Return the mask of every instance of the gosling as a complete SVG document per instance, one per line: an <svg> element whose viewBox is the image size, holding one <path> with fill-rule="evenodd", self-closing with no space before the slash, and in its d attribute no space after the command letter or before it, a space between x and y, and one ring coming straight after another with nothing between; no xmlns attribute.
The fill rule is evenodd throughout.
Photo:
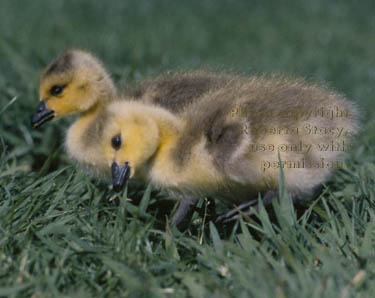
<svg viewBox="0 0 375 298"><path fill-rule="evenodd" d="M33 127L38 127L53 119L70 115L79 114L79 118L70 126L66 138L66 149L71 158L84 166L95 175L103 173L103 159L97 149L99 140L102 133L104 123L110 120L106 111L106 107L109 103L119 100L133 99L162 106L176 113L182 111L186 106L200 98L203 94L220 87L229 78L201 71L182 74L170 74L147 80L134 88L126 88L123 92L119 92L110 76L100 61L90 53L78 50L69 50L57 57L41 74L40 95L41 100L31 121Z"/></svg>
<svg viewBox="0 0 375 298"><path fill-rule="evenodd" d="M113 103L108 106L108 117L112 120L105 122L101 144L107 167L112 169L113 188L119 191L130 177L149 182L156 187L167 191L172 196L182 201L173 221L178 226L187 214L198 197L213 197L222 200L240 208L245 215L250 213L249 207L254 205L254 200L261 192L265 206L276 196L279 185L279 167L283 168L287 190L292 196L294 202L304 201L313 199L315 189L330 176L333 165L343 157L346 150L341 150L340 144L347 144L350 139L359 129L359 115L356 106L341 95L325 88L305 83L301 80L277 78L268 79L255 77L248 79L239 79L228 82L224 87L206 94L198 101L190 105L179 115L162 107L134 101ZM218 221L231 221L239 216L232 211L218 217ZM331 149L324 150L324 147L334 145ZM281 164L277 155L280 154Z"/></svg>

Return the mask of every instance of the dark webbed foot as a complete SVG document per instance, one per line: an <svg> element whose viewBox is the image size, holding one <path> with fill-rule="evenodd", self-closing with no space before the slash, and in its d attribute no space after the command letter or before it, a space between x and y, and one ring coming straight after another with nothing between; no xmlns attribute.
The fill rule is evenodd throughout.
<svg viewBox="0 0 375 298"><path fill-rule="evenodd" d="M244 215L249 216L253 214L253 209L258 210L258 199L253 200L240 204L233 209L217 217L216 222L217 223L227 223L235 220L241 216L242 215ZM266 192L264 196L262 198L262 202L265 207L270 205L272 203L272 199L274 198L278 198L278 195L276 191L271 191L271 190Z"/></svg>
<svg viewBox="0 0 375 298"><path fill-rule="evenodd" d="M258 211L258 198L250 201L243 203L237 206L233 209L217 217L216 222L220 224L223 223L227 223L235 220L242 215L249 216L253 214L253 210ZM300 197L294 194L293 193L291 197L294 204L300 204L307 201L314 200L319 196L323 189L323 185L318 185L313 188L312 194L302 197ZM262 202L265 207L271 205L273 198L279 199L279 195L277 191L269 190L262 197Z"/></svg>

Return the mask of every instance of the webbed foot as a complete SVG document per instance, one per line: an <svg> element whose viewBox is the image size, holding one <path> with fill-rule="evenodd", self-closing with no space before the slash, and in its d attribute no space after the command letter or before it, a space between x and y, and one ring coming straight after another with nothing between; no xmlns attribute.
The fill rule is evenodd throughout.
<svg viewBox="0 0 375 298"><path fill-rule="evenodd" d="M217 217L215 222L220 224L223 223L227 223L233 221L237 219L241 216L244 215L249 216L253 214L254 210L258 211L258 199L253 199L255 200L248 201L241 204L232 209L225 213ZM272 203L272 199L274 198L278 198L278 195L276 191L271 190L266 192L264 196L262 198L262 202L265 207L270 205Z"/></svg>

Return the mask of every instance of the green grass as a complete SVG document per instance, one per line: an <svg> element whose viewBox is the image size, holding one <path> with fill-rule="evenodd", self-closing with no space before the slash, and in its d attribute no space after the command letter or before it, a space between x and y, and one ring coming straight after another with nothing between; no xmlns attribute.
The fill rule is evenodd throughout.
<svg viewBox="0 0 375 298"><path fill-rule="evenodd" d="M375 36L374 1L366 1L201 1L110 1L13 1L0 1L0 284L0 297L273 297L375 297L375 181L374 123ZM362 130L347 161L350 169L337 171L330 179L318 200L301 210L294 210L287 196L268 213L262 207L254 218L237 222L235 226L219 231L206 219L196 219L189 231L182 235L164 221L174 206L173 201L143 185L132 183L123 194L113 194L108 186L90 178L70 163L63 149L64 133L72 119L49 123L40 131L31 130L29 122L38 100L38 78L40 70L57 54L69 47L89 49L102 58L118 83L124 85L164 71L208 67L251 75L266 72L293 74L306 77L312 81L325 82L357 103L363 111Z"/></svg>

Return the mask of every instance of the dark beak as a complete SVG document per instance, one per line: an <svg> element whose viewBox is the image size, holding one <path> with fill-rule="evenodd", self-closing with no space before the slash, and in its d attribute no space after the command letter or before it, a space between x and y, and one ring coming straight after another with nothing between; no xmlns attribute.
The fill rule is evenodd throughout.
<svg viewBox="0 0 375 298"><path fill-rule="evenodd" d="M36 113L32 116L31 123L32 127L35 128L39 127L40 126L44 123L52 119L55 115L53 110L48 110L46 107L45 101L43 100L42 100L37 107L37 109Z"/></svg>
<svg viewBox="0 0 375 298"><path fill-rule="evenodd" d="M112 175L113 189L116 192L120 192L121 190L124 186L129 178L130 174L130 167L126 161L125 164L121 166L115 162L114 162L111 167L112 171Z"/></svg>

